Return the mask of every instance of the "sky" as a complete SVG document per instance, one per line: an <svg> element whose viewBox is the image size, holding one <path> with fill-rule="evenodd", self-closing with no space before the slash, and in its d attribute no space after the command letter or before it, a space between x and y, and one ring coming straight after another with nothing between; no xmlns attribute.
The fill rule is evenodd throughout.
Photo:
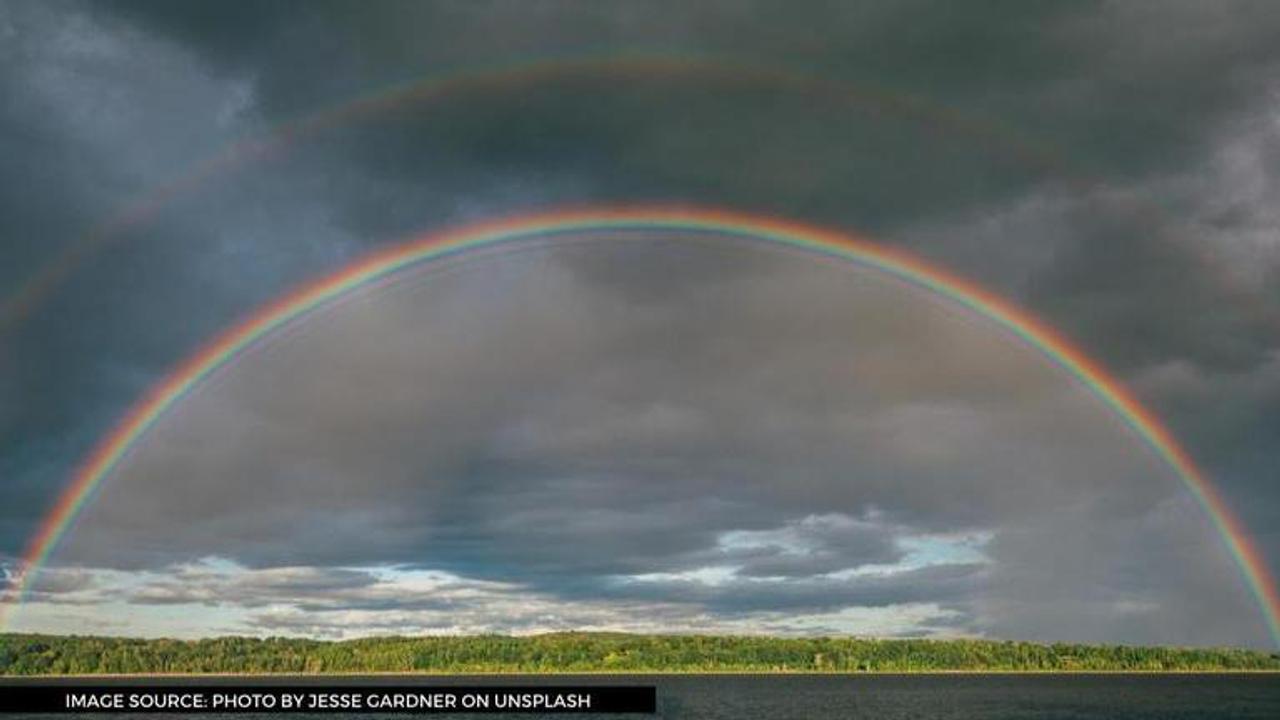
<svg viewBox="0 0 1280 720"><path fill-rule="evenodd" d="M201 345L284 293L406 239L489 220L568 207L681 205L750 213L863 236L972 280L1037 315L1118 377L1183 443L1280 576L1280 144L1280 8L1269 2L545 2L0 2L0 512L0 604L13 630L147 636L528 633L567 629L946 637L1273 647L1260 611L1210 519L1174 474L1083 385L990 321L868 269L711 232L589 230L427 264L347 298L247 351L176 405L123 459L16 603L25 548L82 461L141 397Z"/></svg>

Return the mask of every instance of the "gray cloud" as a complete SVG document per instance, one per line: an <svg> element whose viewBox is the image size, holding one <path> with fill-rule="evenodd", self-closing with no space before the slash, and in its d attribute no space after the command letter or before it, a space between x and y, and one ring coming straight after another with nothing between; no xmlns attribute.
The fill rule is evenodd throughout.
<svg viewBox="0 0 1280 720"><path fill-rule="evenodd" d="M736 615L766 611L802 613L831 612L850 607L873 608L920 603L933 603L948 607L960 605L982 584L985 564L966 564L962 565L936 565L916 570L848 578L812 577L784 582L770 582L747 578L711 585L693 580L648 581L628 583L612 589L619 596L656 600L671 598L693 601L719 614Z"/></svg>
<svg viewBox="0 0 1280 720"><path fill-rule="evenodd" d="M197 567L180 567L162 580L151 582L135 592L130 599L138 604L189 604L194 603L215 604L233 602L248 608L311 595L325 595L367 588L376 582L376 578L366 572L345 569L302 567L273 568L228 577L228 573L213 571Z"/></svg>
<svg viewBox="0 0 1280 720"><path fill-rule="evenodd" d="M92 572L78 568L57 568L42 573L24 586L23 602L59 605L92 605L100 603L104 600L99 583ZM0 578L0 605L17 603L18 584L16 575L11 570L4 568L4 574Z"/></svg>
<svg viewBox="0 0 1280 720"><path fill-rule="evenodd" d="M156 570L126 593L135 613L172 606L188 613L201 606L216 608L232 632L305 634L346 637L383 632L533 632L570 629L601 629L679 632L778 632L797 635L848 631L849 606L889 627L921 633L926 622L946 623L957 611L937 606L939 582L949 589L944 595L959 598L980 574L980 567L951 566L797 585L746 579L725 583L647 581L615 584L593 597L566 597L513 583L474 580L446 573L387 570L368 572L301 567L254 570L203 563ZM94 582L106 592L122 592L116 579L95 576Z"/></svg>

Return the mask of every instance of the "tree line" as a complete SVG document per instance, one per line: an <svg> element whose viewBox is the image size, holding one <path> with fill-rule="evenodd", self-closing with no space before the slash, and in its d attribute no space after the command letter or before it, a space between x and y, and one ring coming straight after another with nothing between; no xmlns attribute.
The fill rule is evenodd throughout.
<svg viewBox="0 0 1280 720"><path fill-rule="evenodd" d="M224 637L198 640L148 639L30 634L0 634L0 675L204 673L347 673L410 672L467 673L504 672L877 672L964 671L1237 671L1280 670L1280 654L1234 648L1192 648L1059 644L980 640L872 639L844 637L787 638L754 636L663 635L567 632L518 637L497 635L467 636L381 637L339 641L280 638Z"/></svg>

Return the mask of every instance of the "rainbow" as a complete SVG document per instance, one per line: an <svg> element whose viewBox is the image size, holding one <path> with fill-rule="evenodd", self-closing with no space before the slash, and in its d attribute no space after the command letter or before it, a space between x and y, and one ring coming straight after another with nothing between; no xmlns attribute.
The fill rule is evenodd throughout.
<svg viewBox="0 0 1280 720"><path fill-rule="evenodd" d="M202 381L252 346L268 340L274 332L367 285L386 280L405 268L486 247L528 239L592 231L660 230L726 234L852 262L939 296L998 325L1071 375L1104 404L1176 474L1211 520L1257 602L1274 641L1280 646L1280 596L1261 553L1214 487L1164 425L1115 378L1053 328L992 292L902 251L878 245L860 237L773 218L702 208L644 208L620 207L549 212L484 223L421 237L370 255L331 276L303 286L260 309L207 344L154 386L96 447L75 473L72 481L40 525L24 554L17 595L19 605L34 578L106 479L141 438Z"/></svg>

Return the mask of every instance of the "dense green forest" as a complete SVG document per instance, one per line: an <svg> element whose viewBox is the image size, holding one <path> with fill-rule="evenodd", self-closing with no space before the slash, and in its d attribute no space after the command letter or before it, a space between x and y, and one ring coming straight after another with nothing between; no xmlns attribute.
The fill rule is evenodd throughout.
<svg viewBox="0 0 1280 720"><path fill-rule="evenodd" d="M1250 650L1043 644L978 640L888 640L849 638L785 638L744 636L640 635L605 633L554 633L534 636L388 637L335 642L298 639L228 637L190 641L17 634L0 635L0 674L223 673L516 672L729 672L1096 671L1187 671L1280 670L1280 655Z"/></svg>

